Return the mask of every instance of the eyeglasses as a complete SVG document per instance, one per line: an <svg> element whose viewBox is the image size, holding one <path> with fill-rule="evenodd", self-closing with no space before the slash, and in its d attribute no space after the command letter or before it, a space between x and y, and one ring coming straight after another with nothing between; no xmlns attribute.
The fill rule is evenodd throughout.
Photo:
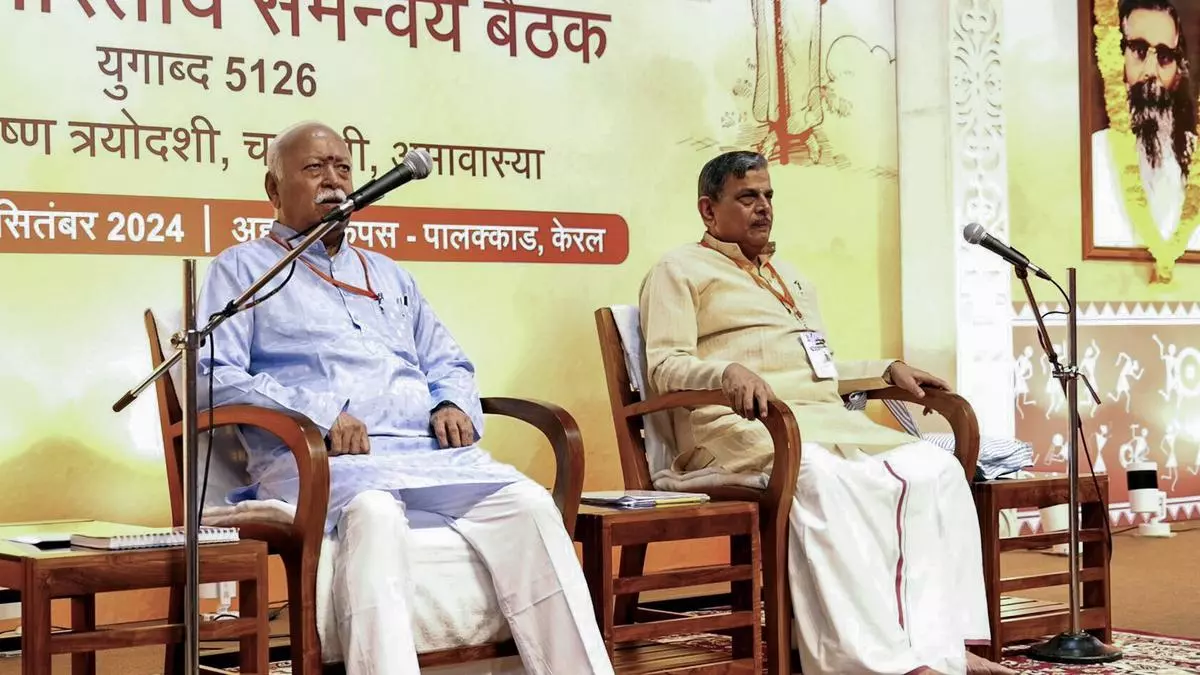
<svg viewBox="0 0 1200 675"><path fill-rule="evenodd" d="M1122 38L1122 51L1128 50L1133 52L1139 60L1144 61L1149 53L1153 51L1160 67L1166 67L1180 62L1183 57L1178 47L1169 47L1162 44L1152 45L1145 39L1137 38L1133 40Z"/></svg>

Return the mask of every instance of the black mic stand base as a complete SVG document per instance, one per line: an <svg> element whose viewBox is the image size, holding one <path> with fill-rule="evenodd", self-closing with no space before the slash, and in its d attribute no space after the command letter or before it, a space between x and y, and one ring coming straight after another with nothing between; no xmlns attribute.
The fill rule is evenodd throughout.
<svg viewBox="0 0 1200 675"><path fill-rule="evenodd" d="M1106 644L1087 632L1078 633L1062 633L1031 648L1027 654L1031 658L1042 661L1066 664L1093 664L1113 662L1122 658L1122 653L1120 649Z"/></svg>

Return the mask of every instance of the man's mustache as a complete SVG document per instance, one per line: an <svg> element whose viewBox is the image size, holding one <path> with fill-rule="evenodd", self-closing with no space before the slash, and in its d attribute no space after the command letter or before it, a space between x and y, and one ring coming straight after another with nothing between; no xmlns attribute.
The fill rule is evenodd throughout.
<svg viewBox="0 0 1200 675"><path fill-rule="evenodd" d="M1131 107L1137 110L1164 110L1172 106L1172 93L1157 80L1142 80L1131 86L1129 94Z"/></svg>
<svg viewBox="0 0 1200 675"><path fill-rule="evenodd" d="M1131 123L1132 130L1141 144L1144 154L1151 167L1158 168L1162 160L1164 148L1160 132L1172 126L1173 93L1157 80L1147 79L1138 82L1130 87L1129 98L1132 116Z"/></svg>
<svg viewBox="0 0 1200 675"><path fill-rule="evenodd" d="M319 190L313 201L320 204L327 203L340 203L346 200L347 196L344 190L340 189L331 189L325 188Z"/></svg>

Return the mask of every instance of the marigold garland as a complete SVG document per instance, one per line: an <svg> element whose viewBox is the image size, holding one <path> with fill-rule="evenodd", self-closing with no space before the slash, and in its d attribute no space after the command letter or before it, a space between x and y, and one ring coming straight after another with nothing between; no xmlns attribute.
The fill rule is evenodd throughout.
<svg viewBox="0 0 1200 675"><path fill-rule="evenodd" d="M1189 170L1180 222L1172 236L1164 240L1151 214L1141 178L1136 147L1137 140L1132 132L1128 98L1124 74L1124 59L1119 22L1118 0L1095 0L1096 62L1103 80L1105 105L1109 121L1108 141L1117 166L1127 211L1135 231L1146 245L1155 261L1155 281L1166 283L1171 281L1175 263L1187 249L1187 244L1200 222L1196 218L1200 211L1200 152L1193 152L1189 162Z"/></svg>

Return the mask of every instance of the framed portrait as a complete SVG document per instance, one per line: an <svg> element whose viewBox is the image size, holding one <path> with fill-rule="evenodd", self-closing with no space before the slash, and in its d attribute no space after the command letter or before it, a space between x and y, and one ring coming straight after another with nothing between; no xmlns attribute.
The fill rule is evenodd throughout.
<svg viewBox="0 0 1200 675"><path fill-rule="evenodd" d="M1157 281L1169 281L1175 262L1200 263L1200 154L1197 150L1197 101L1200 85L1195 69L1200 67L1200 0L1078 0L1080 63L1081 166L1083 249L1084 259L1154 262Z"/></svg>

